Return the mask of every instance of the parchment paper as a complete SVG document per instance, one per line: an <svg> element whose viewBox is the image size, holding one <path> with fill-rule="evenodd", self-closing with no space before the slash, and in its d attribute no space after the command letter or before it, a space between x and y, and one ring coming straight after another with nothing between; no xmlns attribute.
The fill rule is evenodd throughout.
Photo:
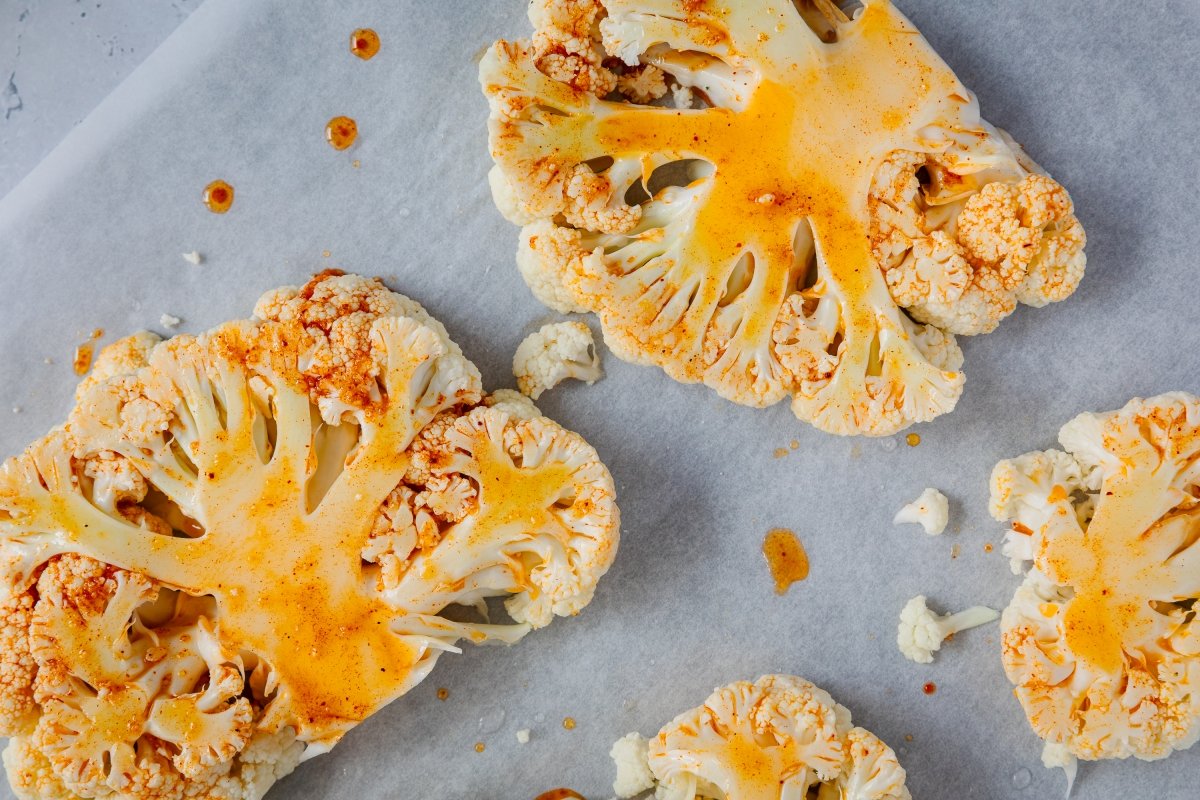
<svg viewBox="0 0 1200 800"><path fill-rule="evenodd" d="M923 592L940 611L981 603L1002 609L1017 583L997 548L1003 530L986 515L987 477L997 459L1052 444L1058 427L1079 411L1117 408L1131 397L1176 389L1200 392L1200 327L1197 323L1197 92L1200 4L1006 0L967 3L902 0L901 5L980 98L987 118L1011 131L1072 193L1090 238L1088 278L1069 302L1038 311L1022 309L990 336L965 341L967 388L956 412L918 429L923 443L832 438L797 422L786 407L752 411L607 356L607 378L593 387L568 385L542 397L543 412L586 435L616 475L625 528L619 556L590 607L509 649L472 647L444 658L427 682L357 729L331 754L305 764L272 792L274 798L528 798L555 786L572 786L592 798L610 797L609 744L631 729L649 734L722 683L774 671L800 674L826 688L899 752L917 799L1057 798L1065 788L1061 773L1042 770L1039 746L1001 673L996 625L959 636L927 667L905 662L894 643L897 612L908 597ZM528 33L521 0L374 3L209 0L1 205L0 444L10 454L63 418L72 389L71 350L96 326L113 338L176 314L189 332L249 313L259 292L331 266L381 275L443 321L492 387L512 386L510 358L522 336L552 317L526 290L512 262L518 232L494 211L486 187L485 103L477 86L475 57L494 38ZM1074 795L1080 799L1195 796L1199 749L1156 763L1085 764ZM811 553L812 577L775 597L759 547L773 525L796 529ZM939 539L889 524L895 510L931 484L952 498L952 529ZM337 113L358 119L361 142L347 153L334 152L323 140L324 124ZM199 194L216 177L236 186L236 205L223 217L205 211ZM382 51L366 64L347 53L349 31L365 24L381 33ZM178 255L195 248L206 257L197 268ZM516 743L518 728L532 728L529 744Z"/></svg>

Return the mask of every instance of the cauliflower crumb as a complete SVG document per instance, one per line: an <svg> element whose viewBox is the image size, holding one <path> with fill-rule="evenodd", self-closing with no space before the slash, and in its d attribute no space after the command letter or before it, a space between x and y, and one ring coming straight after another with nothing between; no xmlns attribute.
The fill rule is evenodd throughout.
<svg viewBox="0 0 1200 800"><path fill-rule="evenodd" d="M530 740L530 729L523 729L516 731L516 740L521 744L527 744Z"/></svg>
<svg viewBox="0 0 1200 800"><path fill-rule="evenodd" d="M926 664L932 662L934 652L939 650L943 641L958 632L983 625L999 618L999 612L986 607L975 606L951 615L939 616L928 609L925 596L919 595L909 600L901 612L897 636L897 644L902 654L911 661Z"/></svg>
<svg viewBox="0 0 1200 800"><path fill-rule="evenodd" d="M568 378L585 381L590 385L603 375L590 329L580 321L547 324L523 340L514 354L513 369L521 392L535 400L544 392Z"/></svg>
<svg viewBox="0 0 1200 800"><path fill-rule="evenodd" d="M181 254L182 258L187 262L193 265L200 265L203 260L203 256L198 251L192 250L194 251L185 252Z"/></svg>
<svg viewBox="0 0 1200 800"><path fill-rule="evenodd" d="M942 534L947 526L949 509L947 497L935 488L926 488L917 499L901 508L893 518L893 525L913 523L921 525L926 534L933 536Z"/></svg>
<svg viewBox="0 0 1200 800"><path fill-rule="evenodd" d="M182 319L176 316L164 312L160 317L160 323L163 327L171 329L178 327L181 323Z"/></svg>
<svg viewBox="0 0 1200 800"><path fill-rule="evenodd" d="M655 787L655 779L648 762L648 740L636 732L631 732L614 743L609 753L618 772L613 784L613 790L619 798L632 798Z"/></svg>

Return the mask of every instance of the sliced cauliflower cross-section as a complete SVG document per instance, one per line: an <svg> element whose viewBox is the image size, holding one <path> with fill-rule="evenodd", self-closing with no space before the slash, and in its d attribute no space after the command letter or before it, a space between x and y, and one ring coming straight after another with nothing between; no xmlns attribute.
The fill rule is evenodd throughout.
<svg viewBox="0 0 1200 800"><path fill-rule="evenodd" d="M589 328L581 322L563 322L544 325L521 342L514 355L513 371L521 391L535 401L544 392L566 379L581 380L591 384L603 376L598 354Z"/></svg>
<svg viewBox="0 0 1200 800"><path fill-rule="evenodd" d="M1011 523L1004 550L1026 575L1002 617L1004 667L1034 731L1047 742L1047 763L1070 768L1073 759L1126 758L1157 759L1193 745L1200 735L1200 624L1196 619L1200 577L1200 399L1185 393L1131 400L1121 411L1082 414L1061 428L1059 439L1064 451L1033 452L998 464L991 477L991 512L997 519Z"/></svg>
<svg viewBox="0 0 1200 800"><path fill-rule="evenodd" d="M851 714L824 691L799 677L769 674L753 682L741 681L716 689L703 705L679 715L647 743L638 734L630 734L614 745L611 754L619 770L614 790L620 797L630 797L655 787L657 797L672 800L786 800L811 797L851 800L909 800L905 773L892 750L870 732L851 725Z"/></svg>
<svg viewBox="0 0 1200 800"><path fill-rule="evenodd" d="M264 295L252 320L229 322L196 337L126 339L98 363L107 367L83 386L67 422L0 467L0 574L6 599L0 606L0 735L13 737L4 757L10 780L19 797L259 798L304 757L327 751L349 729L418 683L459 640L509 642L585 606L616 553L619 520L611 477L588 443L540 414L529 400L512 392L483 396L478 371L421 306L372 280L333 272ZM511 623L491 624L441 616L448 606L477 607L491 597L506 597Z"/></svg>
<svg viewBox="0 0 1200 800"><path fill-rule="evenodd" d="M831 1L763 3L758 0L532 0L533 39L497 42L480 64L480 82L490 104L491 187L499 210L523 229L517 262L536 297L557 310L596 312L613 353L632 362L657 365L679 382L703 382L731 401L762 408L788 398L796 415L825 431L884 436L952 410L963 388L962 357L952 335L988 332L1020 302L1038 306L1070 296L1084 273L1084 235L1065 190L1038 170L1008 137L982 120L976 101L909 21L886 0L869 0L850 18Z"/></svg>

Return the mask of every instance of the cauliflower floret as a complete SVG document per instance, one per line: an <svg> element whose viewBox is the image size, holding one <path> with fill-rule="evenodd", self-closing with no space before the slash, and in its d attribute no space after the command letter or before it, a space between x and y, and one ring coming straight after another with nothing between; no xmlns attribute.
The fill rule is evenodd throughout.
<svg viewBox="0 0 1200 800"><path fill-rule="evenodd" d="M909 800L906 776L893 751L866 729L852 727L850 712L813 684L793 676L767 675L752 683L741 681L716 689L703 705L679 715L647 744L638 734L629 734L613 746L611 754L619 771L614 790L623 798L654 787L658 798L689 800L700 798L748 798L828 796L857 800Z"/></svg>
<svg viewBox="0 0 1200 800"><path fill-rule="evenodd" d="M926 488L917 499L901 508L893 518L893 524L920 524L927 535L939 535L943 533L948 523L949 503L945 495L934 488Z"/></svg>
<svg viewBox="0 0 1200 800"><path fill-rule="evenodd" d="M1195 578L1198 554L1196 533L1200 511L1200 399L1178 393L1134 400L1117 412L1082 415L1063 427L1059 438L1066 451L1035 452L1000 463L993 472L991 510L998 519L1011 522L1004 549L1025 577L1003 615L1002 655L1006 672L1035 732L1046 741L1053 766L1072 767L1073 759L1126 758L1159 759L1200 739L1200 657L1191 616L1200 591Z"/></svg>
<svg viewBox="0 0 1200 800"><path fill-rule="evenodd" d="M131 374L146 365L149 354L161 340L159 336L149 331L142 331L118 340L101 349L94 360L91 371L79 384L76 390L77 401L99 384L115 377Z"/></svg>
<svg viewBox="0 0 1200 800"><path fill-rule="evenodd" d="M161 342L83 392L66 422L0 467L0 576L9 598L0 608L0 724L16 737L5 755L14 789L23 797L259 798L304 755L324 753L352 726L417 684L459 640L515 642L531 629L582 610L614 558L620 528L612 478L591 447L509 391L484 399L477 370L417 303L359 276L323 273L303 287L272 291L257 304L260 317ZM461 623L440 616L447 605L473 605L506 595L512 624Z"/></svg>
<svg viewBox="0 0 1200 800"><path fill-rule="evenodd" d="M927 607L925 596L919 595L910 599L901 611L897 635L897 645L904 657L914 662L927 664L933 662L933 653L939 650L944 641L959 632L986 624L999 618L1000 614L991 608L974 606L958 613L942 616L936 614Z"/></svg>
<svg viewBox="0 0 1200 800"><path fill-rule="evenodd" d="M590 329L581 322L563 322L544 325L536 332L526 337L517 348L513 361L513 370L521 392L536 401L543 392L549 390L568 378L583 381L591 385L603 375Z"/></svg>
<svg viewBox="0 0 1200 800"><path fill-rule="evenodd" d="M32 592L24 591L12 595L0 603L0 736L15 736L27 733L36 721L37 709L33 690L37 667L30 648L29 631L35 600Z"/></svg>
<svg viewBox="0 0 1200 800"><path fill-rule="evenodd" d="M489 179L498 208L523 228L517 265L537 298L556 310L596 312L610 350L630 362L656 365L680 382L702 382L733 402L761 408L788 398L797 417L838 434L886 435L953 410L962 389L961 354L951 334L989 331L1020 302L1038 306L1068 296L1082 277L1084 237L1064 189L1038 173L1010 139L981 119L976 101L891 2L870 3L851 18L830 1L765 6L756 0L712 4L623 0L534 0L530 14L535 30L530 41L498 41L480 62L480 82L490 104L489 145L496 166ZM873 259L879 272L861 269Z"/></svg>
<svg viewBox="0 0 1200 800"><path fill-rule="evenodd" d="M649 741L636 732L631 732L614 743L609 754L614 763L617 775L613 783L613 791L619 798L632 798L655 787L655 778L649 767Z"/></svg>

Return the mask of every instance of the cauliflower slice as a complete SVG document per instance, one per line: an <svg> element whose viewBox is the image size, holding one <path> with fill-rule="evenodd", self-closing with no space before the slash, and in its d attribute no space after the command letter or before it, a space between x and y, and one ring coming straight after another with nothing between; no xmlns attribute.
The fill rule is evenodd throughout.
<svg viewBox="0 0 1200 800"><path fill-rule="evenodd" d="M939 650L946 639L959 632L989 623L999 618L999 612L983 606L975 606L954 614L940 616L929 610L924 595L919 595L910 599L901 611L897 635L897 645L902 654L911 661L927 664L933 662L933 653Z"/></svg>
<svg viewBox="0 0 1200 800"><path fill-rule="evenodd" d="M1008 137L981 119L976 101L908 20L886 0L870 1L850 18L832 2L767 4L738 0L717 7L691 0L532 0L529 13L535 29L531 41L498 41L480 63L480 82L490 105L489 146L496 165L489 180L499 210L523 229L516 262L536 297L557 311L594 311L613 353L635 363L656 365L680 382L703 382L731 401L761 408L789 398L795 415L829 432L884 436L952 410L962 390L961 356L952 335L988 332L1020 302L1039 306L1069 296L1084 273L1084 236L1064 189L1036 170Z"/></svg>
<svg viewBox="0 0 1200 800"><path fill-rule="evenodd" d="M584 381L591 385L603 375L598 354L589 328L581 322L563 322L544 325L538 331L527 336L517 348L513 362L513 372L522 393L536 401L542 393L568 378Z"/></svg>
<svg viewBox="0 0 1200 800"><path fill-rule="evenodd" d="M1185 393L1131 400L1121 411L1082 415L1064 426L1058 438L1066 451L1035 452L997 464L991 479L991 512L997 519L1011 522L1004 549L1024 576L1002 618L1004 667L1033 729L1046 743L1054 766L1070 767L1073 759L1126 758L1157 759L1192 745L1200 735L1200 654L1194 608L1200 593L1200 399Z"/></svg>
<svg viewBox="0 0 1200 800"><path fill-rule="evenodd" d="M109 374L84 388L67 422L0 467L0 573L8 599L0 608L0 725L14 738L4 756L12 785L20 797L258 798L302 758L327 751L351 727L418 683L459 640L510 642L586 605L616 552L619 522L611 477L590 445L540 414L531 401L511 391L483 397L478 372L422 307L373 280L331 272L263 296L254 320L230 322L199 336L179 336L151 347L125 345ZM448 605L476 606L497 595L507 597L511 624L491 624L441 617Z"/></svg>
<svg viewBox="0 0 1200 800"><path fill-rule="evenodd" d="M945 495L934 488L926 488L917 499L901 508L893 518L893 525L908 524L920 524L927 535L939 535L943 533L948 523L949 503Z"/></svg>
<svg viewBox="0 0 1200 800"><path fill-rule="evenodd" d="M766 675L752 683L741 681L716 689L701 707L685 712L663 728L648 744L636 734L630 734L614 745L611 754L619 770L614 789L620 797L629 797L655 786L656 797L668 800L693 800L697 798L735 798L739 800L783 800L813 796L857 800L907 800L911 797L905 786L906 775L891 749L867 730L851 726L851 714L815 685L794 676Z"/></svg>

